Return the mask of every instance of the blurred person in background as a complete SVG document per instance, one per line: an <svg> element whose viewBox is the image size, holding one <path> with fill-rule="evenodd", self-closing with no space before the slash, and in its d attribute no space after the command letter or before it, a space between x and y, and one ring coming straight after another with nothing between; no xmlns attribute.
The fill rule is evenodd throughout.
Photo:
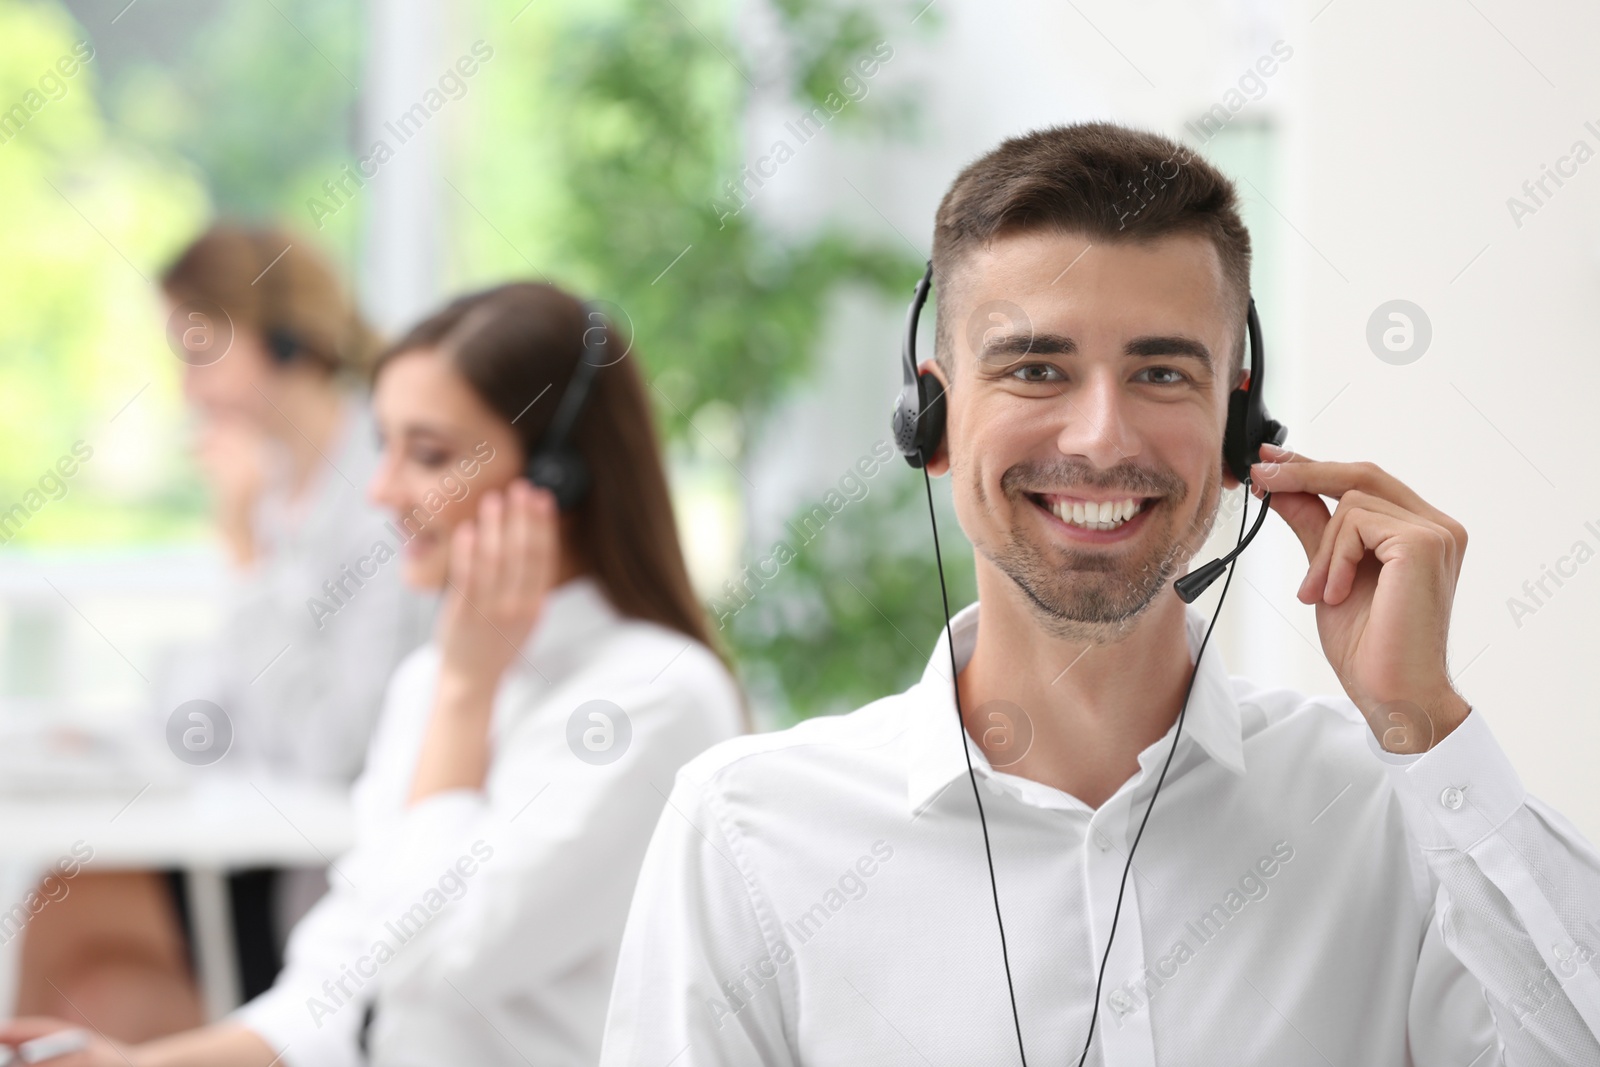
<svg viewBox="0 0 1600 1067"><path fill-rule="evenodd" d="M384 453L370 495L395 512L406 582L444 593L433 641L406 659L392 680L367 767L356 788L357 844L334 865L330 890L292 933L285 970L273 988L218 1025L136 1046L114 1045L96 1035L88 1049L47 1061L56 1067L335 1067L460 1064L576 1067L597 1062L605 1010L633 885L678 767L742 729L745 717L736 685L715 650L687 575L644 384L619 335L576 299L549 285L516 283L460 298L413 329L379 358L374 397ZM587 473L588 489L565 509L524 477L531 455L550 456L559 411L576 419L567 442ZM61 1029L62 1021L25 1019L0 1027L0 1042L12 1044Z"/></svg>
<svg viewBox="0 0 1600 1067"><path fill-rule="evenodd" d="M348 787L360 772L387 680L403 658L426 639L434 604L406 587L394 566L353 581L346 576L383 530L384 515L361 491L377 467L379 448L364 382L379 345L332 268L302 237L272 228L222 224L207 230L176 258L160 278L174 350L183 354L183 393L195 417L195 456L211 491L216 525L229 565L219 632L202 646L180 650L159 686L159 718L190 698L213 700L229 718L234 735L226 769ZM193 1026L202 1019L184 940L189 911L181 875L119 871L81 874L69 899L34 921L25 941L19 1013L85 1015L114 1036L137 1041ZM230 874L240 985L246 998L269 987L279 968L286 931L327 888L322 871L255 869Z"/></svg>

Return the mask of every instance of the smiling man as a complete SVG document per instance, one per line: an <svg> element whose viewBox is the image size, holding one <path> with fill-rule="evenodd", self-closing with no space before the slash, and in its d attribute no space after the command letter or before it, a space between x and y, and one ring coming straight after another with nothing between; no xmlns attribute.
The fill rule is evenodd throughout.
<svg viewBox="0 0 1600 1067"><path fill-rule="evenodd" d="M1229 180L1167 139L1102 123L1045 130L1006 142L960 174L938 208L932 265L938 296L937 360L925 367L946 385L947 427L926 468L950 477L960 525L975 548L979 599L942 632L920 683L854 712L719 745L680 772L639 881L612 996L605 1065L922 1064L1078 1063L1094 1018L1090 1064L1330 1064L1374 1067L1600 1063L1600 856L1563 817L1527 793L1483 718L1452 689L1444 660L1465 530L1376 465L1318 462L1265 446L1250 481L1302 541L1309 565L1298 599L1315 607L1321 643L1346 692L1317 698L1233 678L1204 638L1208 619L1171 592L1214 523L1223 491L1240 485L1221 460L1229 395L1247 381L1243 354L1251 251Z"/></svg>

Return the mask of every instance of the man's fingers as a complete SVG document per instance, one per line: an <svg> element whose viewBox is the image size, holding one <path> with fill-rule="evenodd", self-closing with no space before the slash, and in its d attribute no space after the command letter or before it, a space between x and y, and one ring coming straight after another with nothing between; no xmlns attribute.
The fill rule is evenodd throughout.
<svg viewBox="0 0 1600 1067"><path fill-rule="evenodd" d="M1252 482L1272 492L1307 492L1337 498L1349 491L1358 489L1407 505L1413 500L1420 503L1420 498L1396 479L1371 463L1361 462L1351 463L1311 460L1300 458L1258 464L1252 471Z"/></svg>
<svg viewBox="0 0 1600 1067"><path fill-rule="evenodd" d="M1343 602L1353 588L1361 562L1370 550L1382 564L1395 557L1389 548L1416 537L1425 531L1430 538L1439 536L1439 532L1431 526L1362 507L1350 509L1347 519L1342 525L1330 558L1327 580L1316 594L1330 607Z"/></svg>
<svg viewBox="0 0 1600 1067"><path fill-rule="evenodd" d="M1448 530L1386 502L1368 497L1358 502L1347 496L1348 506L1342 504L1324 533L1325 545L1302 584L1298 598L1307 603L1323 602L1331 606L1339 604L1350 594L1365 556L1370 552L1383 564L1397 559L1404 545L1418 546L1427 556L1437 552L1444 580L1451 581L1459 572L1459 558Z"/></svg>
<svg viewBox="0 0 1600 1067"><path fill-rule="evenodd" d="M1323 540L1323 533L1330 520L1330 512L1325 502L1316 494L1295 492L1281 493L1273 491L1269 506L1282 517L1300 541L1309 561L1314 560Z"/></svg>
<svg viewBox="0 0 1600 1067"><path fill-rule="evenodd" d="M1404 483L1376 465L1368 462L1336 463L1318 461L1269 445L1262 445L1262 462L1252 467L1252 483L1273 492L1304 492L1339 498L1351 491L1360 491L1394 504L1428 522L1438 524L1453 543L1457 561L1464 555L1468 537L1462 524L1427 502Z"/></svg>
<svg viewBox="0 0 1600 1067"><path fill-rule="evenodd" d="M1337 498L1349 491L1359 490L1393 502L1408 510L1447 526L1450 521L1447 516L1433 508L1407 485L1377 465L1369 462L1346 463L1315 460L1268 445L1261 448L1262 460L1252 471L1252 482L1274 492L1310 492Z"/></svg>
<svg viewBox="0 0 1600 1067"><path fill-rule="evenodd" d="M1344 513L1346 521L1341 523L1331 546L1327 566L1327 579L1314 590L1315 597L1332 606L1342 602L1349 594L1353 587L1358 568L1368 549L1367 540L1381 529L1385 534L1393 532L1394 519L1360 508L1353 508Z"/></svg>
<svg viewBox="0 0 1600 1067"><path fill-rule="evenodd" d="M1356 509L1387 515L1403 522L1427 527L1443 534L1442 530L1433 524L1391 502L1361 491L1351 491L1341 498L1331 522L1323 532L1321 545L1312 560L1299 594L1300 599L1309 603L1315 601L1317 591L1322 589L1328 580L1330 563L1334 552L1336 540L1341 536L1345 515ZM1308 595L1314 599L1306 601Z"/></svg>

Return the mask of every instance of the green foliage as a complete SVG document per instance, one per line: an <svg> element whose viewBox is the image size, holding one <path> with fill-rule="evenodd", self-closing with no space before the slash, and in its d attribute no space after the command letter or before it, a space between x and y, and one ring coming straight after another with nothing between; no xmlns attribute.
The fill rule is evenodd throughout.
<svg viewBox="0 0 1600 1067"><path fill-rule="evenodd" d="M186 455L177 362L164 345L161 303L153 283L160 266L216 213L303 219L303 199L348 158L356 95L363 12L358 4L280 0L264 5L146 6L111 24L96 9L81 25L56 1L0 5L0 112L14 105L79 42L94 52L16 135L0 140L0 197L7 206L7 224L0 228L0 285L7 296L0 325L0 512L11 506L80 438L95 452L58 500L51 500L30 517L13 544L118 544L192 538L204 528L205 500ZM356 234L358 211L340 217L344 241Z"/></svg>
<svg viewBox="0 0 1600 1067"><path fill-rule="evenodd" d="M107 85L108 111L125 134L156 151L187 161L205 180L215 210L221 215L261 218L287 217L304 229L308 221L302 201L349 160L358 119L358 85L363 77L365 14L363 4L322 0L274 0L270 3L232 3L200 7L195 18L167 17L165 12L140 13L137 18L161 31L148 47L126 32L118 38L120 60Z"/></svg>
<svg viewBox="0 0 1600 1067"><path fill-rule="evenodd" d="M468 274L491 278L539 264L563 282L612 299L631 320L640 360L659 393L659 413L670 436L683 436L695 411L711 399L731 405L746 421L764 411L811 367L828 297L841 286L860 283L897 296L917 273L917 264L898 243L890 244L832 224L794 236L757 221L755 210L731 213L725 182L738 178L746 156L741 131L757 65L741 54L729 29L731 12L677 0L621 0L611 6L528 9L481 76L496 98L479 109L482 129L467 138L463 164L453 177L469 237ZM795 0L782 5L783 42L793 56L761 65L761 92L790 101L797 111L823 102L883 34L867 9ZM842 108L838 126L883 130L885 109L874 99ZM527 70L548 72L537 84L518 84L514 97L494 78L524 78Z"/></svg>
<svg viewBox="0 0 1600 1067"><path fill-rule="evenodd" d="M149 264L204 216L204 192L184 169L144 151L106 122L95 97L103 71L87 34L54 4L0 5L0 112L21 106L23 122L0 135L0 201L6 205L6 224L0 227L0 288L7 308L0 325L0 511L23 499L79 439L95 454L68 482L63 499L50 499L29 518L14 543L107 541L167 534L185 525L184 513L173 508L129 509L130 499L171 490L150 482L151 457L172 453L172 428L180 425L174 361L163 346L159 309L147 280Z"/></svg>
<svg viewBox="0 0 1600 1067"><path fill-rule="evenodd" d="M696 450L702 433L735 465L741 465L744 434L726 422L752 424L811 370L832 296L845 286L865 286L899 303L922 267L897 238L871 238L837 224L775 226L761 210L774 191L734 196L748 152L741 134L753 94L797 116L819 105L829 110L825 138L897 134L914 129L912 103L874 87L864 100L840 105L842 83L886 36L879 18L899 10L826 0L780 0L773 39L754 57L734 40L731 8L681 0L620 0L606 5L527 8L509 35L488 37L497 55L480 76L485 94L454 175L464 275L488 281L534 267L551 270L556 280L614 300L629 317L667 436ZM723 636L758 706L778 721L847 709L901 687L919 675L942 618L920 479L894 461L897 482L852 505L731 623ZM971 600L971 558L947 510L953 603ZM498 11L521 8L523 0L508 0Z"/></svg>
<svg viewBox="0 0 1600 1067"><path fill-rule="evenodd" d="M743 49L733 0L485 1L452 15L451 36L493 48L443 129L450 288L539 274L615 302L626 316L676 454L717 449L742 466L744 432L810 372L833 297L846 286L884 293L897 305L921 266L896 238L874 238L842 225L773 218L777 192L762 187L747 210L732 195L748 154L743 132L753 99L798 114L825 106L828 139L914 132L914 102L874 86L867 99L840 103L843 82L885 36L881 22L891 17L902 35L914 7L875 7L859 0L777 0L764 40ZM352 143L366 27L359 4L277 0L273 3L135 8L108 58L90 64L20 137L0 146L0 190L9 220L0 230L0 282L8 296L0 335L0 508L23 493L80 436L96 450L66 499L42 509L20 540L124 542L194 534L203 522L203 499L181 448L182 406L151 280L161 264L215 213L281 219L308 230L307 199L368 147ZM895 474L812 542L724 634L758 700L786 719L851 707L903 686L920 674L942 618L919 476L894 465ZM0 108L6 107L85 32L53 1L0 6ZM366 200L360 196L316 237L347 264L365 221ZM972 599L970 556L946 507L941 521L956 606ZM419 72L419 93L435 72Z"/></svg>
<svg viewBox="0 0 1600 1067"><path fill-rule="evenodd" d="M729 620L722 631L756 703L781 725L813 715L847 711L905 687L919 679L945 620L922 474L905 467L897 457L879 477L885 481L863 500L849 505L769 583ZM976 598L972 553L949 506L948 481L935 481L933 491L952 614Z"/></svg>

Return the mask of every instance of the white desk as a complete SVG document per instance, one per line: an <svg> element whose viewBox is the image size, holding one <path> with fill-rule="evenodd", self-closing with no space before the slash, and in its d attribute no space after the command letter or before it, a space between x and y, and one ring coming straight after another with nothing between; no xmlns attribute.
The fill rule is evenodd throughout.
<svg viewBox="0 0 1600 1067"><path fill-rule="evenodd" d="M78 789L50 794L0 793L0 911L23 899L43 874L79 842L94 852L84 870L181 868L187 871L199 982L211 1017L218 1018L239 1004L239 993L224 875L231 869L265 866L323 866L339 857L354 842L351 812L346 791L288 783L239 772L206 774L186 783L163 782L145 787ZM15 936L0 951L0 1002L8 1014L15 1001L21 938Z"/></svg>

